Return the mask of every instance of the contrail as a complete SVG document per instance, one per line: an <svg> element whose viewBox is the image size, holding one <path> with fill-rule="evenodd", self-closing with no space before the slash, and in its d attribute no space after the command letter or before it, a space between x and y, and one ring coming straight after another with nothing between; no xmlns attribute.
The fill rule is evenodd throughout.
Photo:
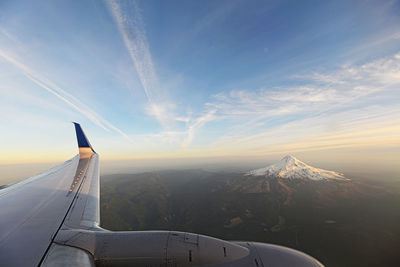
<svg viewBox="0 0 400 267"><path fill-rule="evenodd" d="M143 19L136 1L122 1L110 0L107 1L109 9L116 22L132 61L137 71L138 76L150 105L158 121L163 125L167 125L168 119L169 119L165 112L161 112L158 110L166 105L160 105L161 98L163 104L167 100L159 94L163 93L159 89L158 80L153 63L144 27Z"/></svg>
<svg viewBox="0 0 400 267"><path fill-rule="evenodd" d="M97 125L107 131L113 130L120 134L124 137L131 141L132 141L128 135L118 128L103 118L95 112L88 107L82 103L72 95L62 89L53 82L47 79L41 77L28 67L14 58L4 52L0 48L0 57L20 70L22 74L37 85L58 98Z"/></svg>
<svg viewBox="0 0 400 267"><path fill-rule="evenodd" d="M108 2L110 10L118 26L118 28L123 38L125 45L127 48L130 56L135 66L146 95L149 101L153 102L152 90L156 81L156 76L146 36L144 30L142 17L138 10L136 2L128 2L134 5L125 6L125 10L133 11L133 16L129 16L126 11L124 12L121 7L119 2L114 0L109 0Z"/></svg>

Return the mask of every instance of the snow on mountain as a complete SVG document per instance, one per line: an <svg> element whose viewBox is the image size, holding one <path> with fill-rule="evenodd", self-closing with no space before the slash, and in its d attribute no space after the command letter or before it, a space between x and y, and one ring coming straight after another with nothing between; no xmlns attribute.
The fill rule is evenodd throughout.
<svg viewBox="0 0 400 267"><path fill-rule="evenodd" d="M290 155L286 155L283 159L276 163L267 167L250 171L245 175L252 176L275 176L280 178L293 179L309 179L317 181L320 180L350 180L340 173L336 172L312 167Z"/></svg>

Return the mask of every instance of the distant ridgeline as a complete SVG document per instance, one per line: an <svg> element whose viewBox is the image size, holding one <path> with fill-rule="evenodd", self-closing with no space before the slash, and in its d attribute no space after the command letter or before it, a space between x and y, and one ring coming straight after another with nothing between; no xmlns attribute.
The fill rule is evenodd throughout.
<svg viewBox="0 0 400 267"><path fill-rule="evenodd" d="M113 230L140 230L159 229L195 232L231 240L252 240L279 244L301 250L317 258L327 266L397 266L400 261L398 250L400 243L400 201L399 192L381 184L370 184L353 176L351 181L339 173L314 168L288 155L277 163L268 167L244 173L210 172L198 170L152 172L137 174L111 175L102 177L101 186L101 222L104 227Z"/></svg>

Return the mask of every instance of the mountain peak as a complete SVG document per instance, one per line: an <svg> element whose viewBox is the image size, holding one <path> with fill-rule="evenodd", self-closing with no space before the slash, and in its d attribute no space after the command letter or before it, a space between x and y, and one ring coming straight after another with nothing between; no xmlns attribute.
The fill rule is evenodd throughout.
<svg viewBox="0 0 400 267"><path fill-rule="evenodd" d="M337 172L316 168L310 166L291 155L287 155L278 162L274 164L267 167L250 171L245 175L256 176L274 176L279 178L294 179L299 179L322 180L349 180L342 174Z"/></svg>
<svg viewBox="0 0 400 267"><path fill-rule="evenodd" d="M299 161L298 159L291 155L287 155L280 160L283 161L287 163L294 163Z"/></svg>
<svg viewBox="0 0 400 267"><path fill-rule="evenodd" d="M289 154L287 155L286 156L281 159L283 160L297 160L295 157Z"/></svg>

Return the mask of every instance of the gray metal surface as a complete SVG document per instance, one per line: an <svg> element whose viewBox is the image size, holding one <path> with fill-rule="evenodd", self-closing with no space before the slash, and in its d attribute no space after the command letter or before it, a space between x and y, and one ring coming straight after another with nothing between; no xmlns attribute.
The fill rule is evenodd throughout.
<svg viewBox="0 0 400 267"><path fill-rule="evenodd" d="M77 267L95 267L94 262L91 254L81 249L56 244L52 244L41 266L44 267L68 267L72 266Z"/></svg>
<svg viewBox="0 0 400 267"><path fill-rule="evenodd" d="M201 266L209 264L233 262L244 257L248 256L249 252L247 248L234 243L202 235L182 232L168 231L138 231L124 232L73 230L61 230L57 235L55 242L61 245L71 246L84 249L92 254L97 266L163 266L168 267L191 266Z"/></svg>
<svg viewBox="0 0 400 267"><path fill-rule="evenodd" d="M296 250L281 246L270 244L261 243L253 242L233 242L249 249L250 253L248 256L232 262L219 264L215 264L207 265L207 267L324 267L321 263L312 257L306 254Z"/></svg>
<svg viewBox="0 0 400 267"><path fill-rule="evenodd" d="M324 266L309 255L293 249L276 245L253 242L230 242L206 236L196 234L170 231L148 231L126 232L112 232L77 230L63 230L58 233L55 243L81 248L93 255L96 266L120 266L175 267L197 266L218 267L316 267Z"/></svg>
<svg viewBox="0 0 400 267"><path fill-rule="evenodd" d="M62 229L90 229L94 230L97 229L100 221L99 206L99 163L97 154L93 154L87 168L86 175L85 179L78 193L77 197L72 206L63 224Z"/></svg>
<svg viewBox="0 0 400 267"><path fill-rule="evenodd" d="M98 157L80 159L80 157L76 156L70 160L40 175L30 178L0 191L0 262L2 266L38 266L49 248L54 237L61 226L80 188L85 188L85 183L91 183L92 177L85 175L89 165L97 166ZM93 217L97 220L98 215L81 211L83 215L89 218ZM87 199L86 203L95 203L96 201Z"/></svg>

